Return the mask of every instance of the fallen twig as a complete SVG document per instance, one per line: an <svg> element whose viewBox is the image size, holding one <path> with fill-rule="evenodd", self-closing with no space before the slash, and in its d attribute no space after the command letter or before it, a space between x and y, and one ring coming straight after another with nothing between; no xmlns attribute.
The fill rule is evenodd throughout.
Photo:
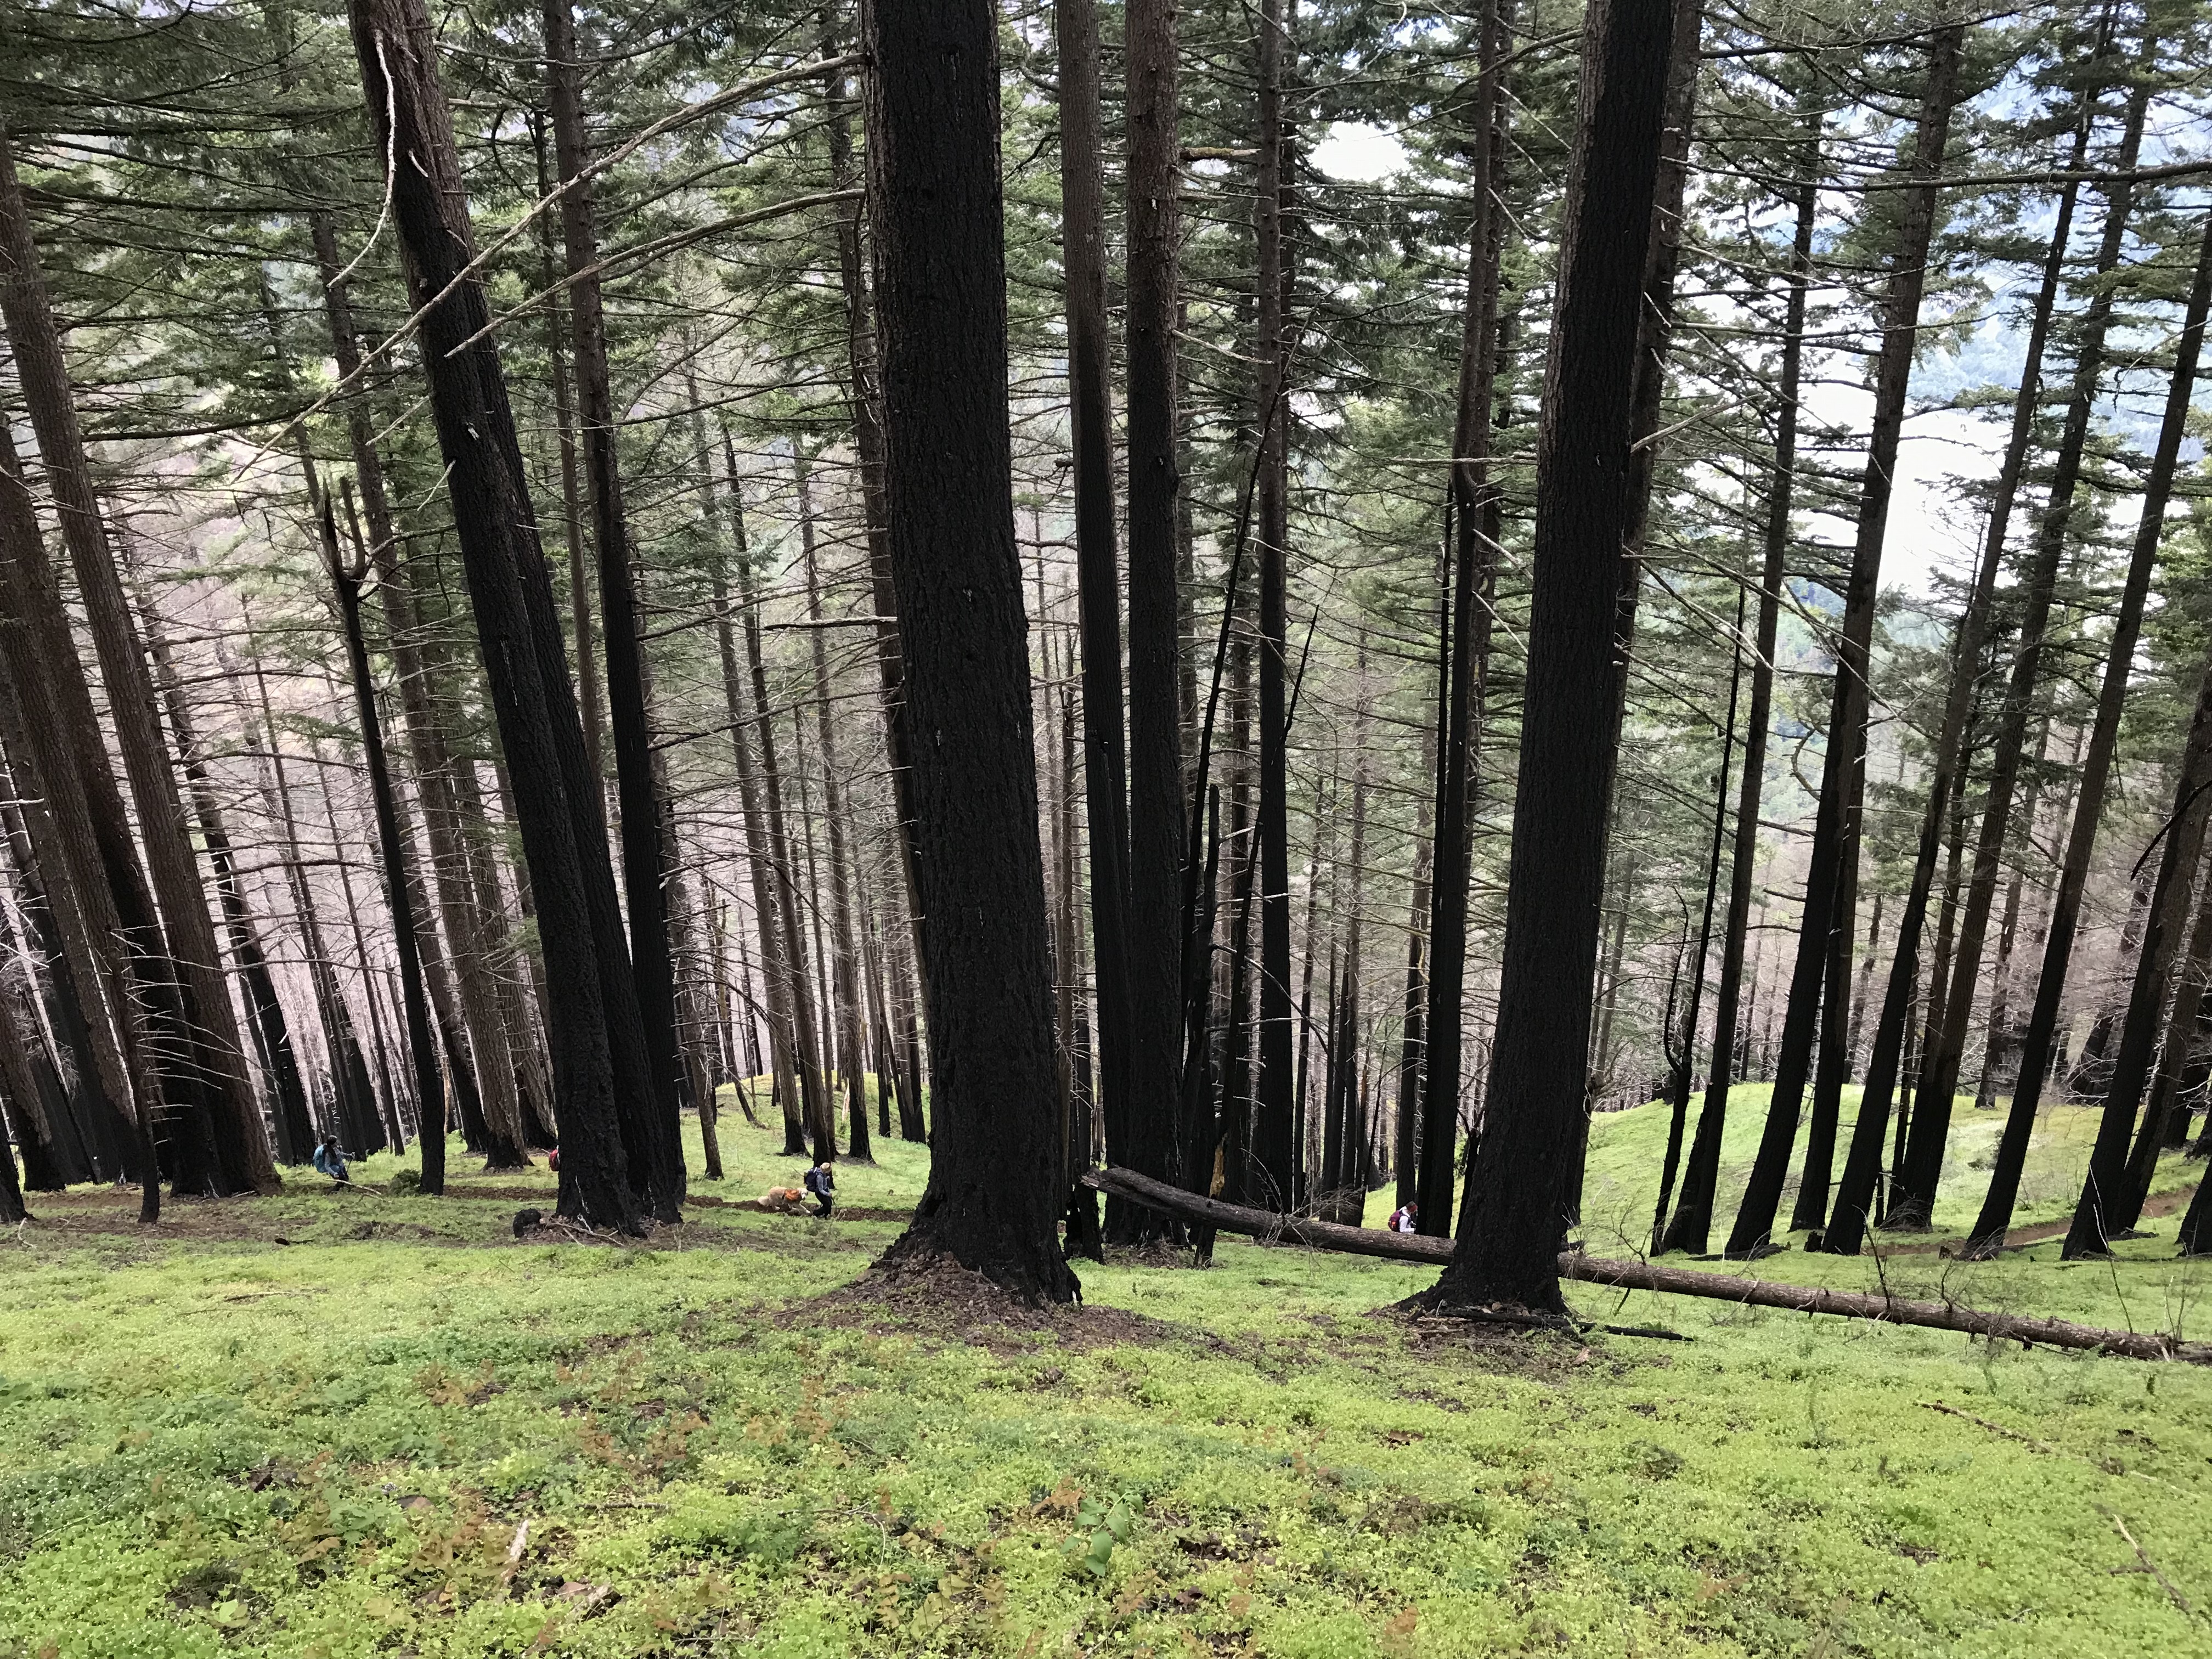
<svg viewBox="0 0 2212 1659"><path fill-rule="evenodd" d="M1925 1408L1963 1419L2002 1437L2014 1440L2043 1452L2057 1455L2068 1455L2060 1448L1997 1423L1940 1401L1921 1401L1921 1405Z"/></svg>
<svg viewBox="0 0 2212 1659"><path fill-rule="evenodd" d="M2114 1576L2143 1572L2154 1579L2178 1608L2185 1613L2194 1613L2196 1610L2189 1600L2166 1577L2133 1535L2118 1512L2100 1504L2098 1509L2111 1520L2121 1537L2136 1553L2139 1565L2109 1569L2109 1573Z"/></svg>

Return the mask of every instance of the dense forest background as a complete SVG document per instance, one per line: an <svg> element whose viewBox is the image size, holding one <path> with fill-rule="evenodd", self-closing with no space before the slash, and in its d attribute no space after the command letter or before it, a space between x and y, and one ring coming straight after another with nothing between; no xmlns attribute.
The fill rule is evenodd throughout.
<svg viewBox="0 0 2212 1659"><path fill-rule="evenodd" d="M598 1109L568 1094L576 953L526 818L546 765L513 750L454 462L425 378L495 346L565 666L616 868L646 1044L670 1032L669 1114L734 1105L817 1160L929 1133L930 1040L902 787L898 628L886 552L867 62L847 6L603 6L10 3L0 11L7 362L0 365L6 836L0 1083L28 1188L163 1172L179 1193L248 1190L330 1136L365 1152L444 1121L495 1167L563 1147L563 1200L597 1223L673 1218L684 1173L652 1130L592 1149ZM1643 1247L1753 1253L1790 1230L1853 1250L1866 1221L1927 1226L1953 1108L2011 1115L1974 1240L2002 1241L2039 1111L2069 1098L2107 1106L2075 1244L2100 1250L2203 1102L2212 895L2195 900L2212 765L2202 411L2193 380L2211 268L2202 8L2152 0L2086 7L1691 6L1676 26L1636 364L1638 500L1615 627L1616 740L1589 1056L1589 1106L1674 1103L1657 1214L1581 1218ZM1012 458L1050 939L1062 1170L1103 1158L1262 1206L1346 1215L1388 1182L1441 1236L1486 1117L1517 793L1547 757L1521 753L1538 443L1584 40L1579 6L1187 3L998 7ZM386 44L430 33L485 311L460 337L432 324L404 178L423 161ZM1729 1085L1773 1083L1743 1212L1711 1214ZM1139 1243L1162 1224L1109 1206L1109 1238Z"/></svg>

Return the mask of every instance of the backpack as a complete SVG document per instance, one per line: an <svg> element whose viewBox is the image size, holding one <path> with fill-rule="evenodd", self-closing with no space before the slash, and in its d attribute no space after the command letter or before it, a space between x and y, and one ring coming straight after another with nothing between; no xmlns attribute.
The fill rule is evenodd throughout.
<svg viewBox="0 0 2212 1659"><path fill-rule="evenodd" d="M821 1191L821 1176L818 1170L810 1169L803 1176L803 1185L806 1191L818 1195Z"/></svg>

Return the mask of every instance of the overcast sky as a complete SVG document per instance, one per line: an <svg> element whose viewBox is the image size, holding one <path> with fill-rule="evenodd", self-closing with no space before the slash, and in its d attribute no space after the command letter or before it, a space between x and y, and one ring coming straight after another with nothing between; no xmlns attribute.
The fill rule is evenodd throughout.
<svg viewBox="0 0 2212 1659"><path fill-rule="evenodd" d="M1929 592L1931 574L1942 569L1963 576L1978 559L1984 527L1981 514L1956 501L1949 481L1960 477L1987 478L1996 473L2008 422L2000 415L1970 414L1948 408L1911 415L1905 426L1884 551L1882 585L1919 595ZM1911 389L1915 404L1941 402L1972 387L2015 386L2023 343L2014 330L1994 316L1978 327L1957 355L1930 357L1917 366ZM1336 123L1309 154L1311 163L1333 179L1365 183L1385 180L1406 164L1405 150L1395 135L1386 129L1362 124ZM1871 393L1864 389L1824 383L1808 391L1805 408L1813 420L1863 432L1871 416ZM2108 404L2106 415L2136 429L2139 445L2147 449L2154 440L2154 414L2145 393L2162 402L2164 385L2138 375L2130 408ZM1831 521L1814 526L1823 540L1848 539L1850 527ZM2200 404L2211 389L2200 380ZM2192 441L2185 459L2202 453Z"/></svg>

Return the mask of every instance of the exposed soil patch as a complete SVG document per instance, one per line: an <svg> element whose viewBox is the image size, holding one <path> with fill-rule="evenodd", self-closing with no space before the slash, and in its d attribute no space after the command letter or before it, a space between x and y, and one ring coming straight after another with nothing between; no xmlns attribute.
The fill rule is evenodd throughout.
<svg viewBox="0 0 2212 1659"><path fill-rule="evenodd" d="M1463 1354L1483 1370L1527 1376L1538 1381L1561 1382L1588 1375L1593 1366L1614 1373L1650 1360L1627 1358L1595 1333L1581 1334L1502 1322L1441 1315L1408 1308L1401 1304L1372 1310L1369 1316L1392 1322L1402 1331L1409 1354L1428 1358Z"/></svg>
<svg viewBox="0 0 2212 1659"><path fill-rule="evenodd" d="M1146 1345L1193 1338L1200 1334L1142 1315L1106 1307L1030 1304L1010 1295L981 1274L941 1260L898 1271L870 1270L854 1283L787 1308L782 1321L792 1325L812 1324L954 1341L1003 1354L1034 1352L1043 1345L1079 1351L1129 1343Z"/></svg>

